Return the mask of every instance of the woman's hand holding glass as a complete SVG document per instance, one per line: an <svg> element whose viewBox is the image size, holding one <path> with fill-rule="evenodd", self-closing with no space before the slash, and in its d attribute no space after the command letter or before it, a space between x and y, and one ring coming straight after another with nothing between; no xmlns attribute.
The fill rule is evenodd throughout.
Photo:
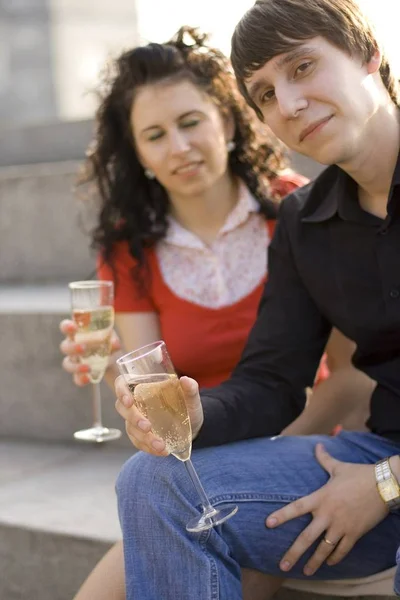
<svg viewBox="0 0 400 600"><path fill-rule="evenodd" d="M149 420L144 417L134 404L133 398L123 376L119 376L115 382L115 392L117 397L116 404L116 410L125 419L126 432L132 443L137 449L151 454L157 456L166 456L168 453L165 448L165 442L151 431L151 424ZM203 411L197 382L189 377L181 377L180 381L184 394L192 429L192 439L195 439L203 423Z"/></svg>
<svg viewBox="0 0 400 600"><path fill-rule="evenodd" d="M68 373L72 375L74 383L78 386L82 387L90 383L90 378L88 374L90 373L90 367L84 364L80 364L79 357L84 353L85 349L83 345L75 342L75 335L77 332L77 326L73 320L66 319L60 322L60 332L66 336L60 344L60 352L65 355L62 364L62 368ZM113 330L111 338L111 353L110 360L113 360L112 354L121 349L121 343L117 333Z"/></svg>
<svg viewBox="0 0 400 600"><path fill-rule="evenodd" d="M84 375L83 384L88 378L92 386L92 396L93 422L91 427L74 432L74 438L82 441L100 443L118 439L121 434L120 430L105 427L102 422L102 415L100 383L108 366L112 349L111 340L114 324L114 310L113 306L114 292L113 282L106 280L84 280L69 283L72 319L76 329L67 326L68 336L73 345L67 343L67 349L74 353L72 358L67 359L66 364L72 369L72 363L77 362L75 375Z"/></svg>

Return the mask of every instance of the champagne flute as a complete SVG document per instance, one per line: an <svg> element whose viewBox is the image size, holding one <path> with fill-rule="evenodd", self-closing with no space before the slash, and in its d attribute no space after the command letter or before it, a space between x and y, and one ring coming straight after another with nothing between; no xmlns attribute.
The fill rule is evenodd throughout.
<svg viewBox="0 0 400 600"><path fill-rule="evenodd" d="M103 427L101 412L101 406L100 383L107 367L111 350L111 336L114 324L113 293L113 283L109 281L102 281L91 280L71 282L69 285L71 296L72 317L77 327L75 338L76 343L84 345L84 352L78 357L79 363L90 366L89 378L92 385L93 403L93 423L92 427L74 432L74 438L80 440L100 443L117 439L121 436L121 430Z"/></svg>
<svg viewBox="0 0 400 600"><path fill-rule="evenodd" d="M191 532L200 532L222 523L235 514L239 508L235 505L229 504L216 508L211 505L191 461L192 436L191 425L180 381L175 371L164 341L158 341L123 356L117 360L118 367L130 390L136 407L151 423L153 432L165 441L167 451L184 463L201 500L203 514L190 520L186 526L187 530Z"/></svg>

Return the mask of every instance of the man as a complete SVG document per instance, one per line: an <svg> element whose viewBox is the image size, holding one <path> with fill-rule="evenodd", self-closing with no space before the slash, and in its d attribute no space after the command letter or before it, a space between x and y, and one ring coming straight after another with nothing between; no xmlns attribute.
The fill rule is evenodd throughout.
<svg viewBox="0 0 400 600"><path fill-rule="evenodd" d="M269 275L258 317L241 360L229 381L202 394L200 401L195 382L182 378L191 418L196 448L219 446L197 451L193 459L212 502L234 501L240 512L221 527L197 538L185 531L185 523L197 500L183 467L174 458L160 460L139 453L121 471L117 487L125 548L127 599L241 599L240 567L254 569L270 576L263 598L270 598L284 577L344 578L368 576L393 565L400 532L400 517L390 510L400 505L400 321L400 228L399 89L371 26L355 0L258 0L238 24L232 40L232 63L243 94L272 132L292 149L329 166L314 182L291 195L282 204L279 224L269 251ZM322 436L272 438L297 417L304 405L304 389L312 384L319 359L333 325L358 344L353 363L376 382L367 433L344 432L334 438ZM134 409L122 383L117 382L117 409L127 421L127 431L136 446L152 454L165 455L163 442L151 435L149 423ZM175 563L183 565L177 573Z"/></svg>

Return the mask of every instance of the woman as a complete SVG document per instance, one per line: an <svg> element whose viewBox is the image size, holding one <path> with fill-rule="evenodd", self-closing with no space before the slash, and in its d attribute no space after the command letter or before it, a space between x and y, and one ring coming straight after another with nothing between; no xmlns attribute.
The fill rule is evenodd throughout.
<svg viewBox="0 0 400 600"><path fill-rule="evenodd" d="M96 139L87 159L82 182L95 184L100 196L98 224L93 234L93 244L99 251L98 278L114 279L116 322L124 348L132 349L162 337L166 342L177 371L195 377L202 386L214 385L227 377L238 360L254 318L267 270L266 248L272 236L279 198L307 182L305 178L288 170L282 149L259 125L237 90L228 60L222 53L207 46L206 37L184 26L168 44L151 44L123 53L115 63L115 72L109 73L97 117ZM88 383L85 369L69 358L79 350L73 342L74 328L72 322L64 322L61 329L69 336L61 346L65 355L64 368L73 374L76 384Z"/></svg>
<svg viewBox="0 0 400 600"><path fill-rule="evenodd" d="M266 250L273 231L279 199L307 181L287 169L282 151L277 142L261 131L252 113L239 94L227 59L218 51L206 46L206 37L184 26L170 42L139 47L121 55L108 79L97 117L96 143L88 156L83 182L94 182L100 196L99 223L93 235L94 246L99 249L98 277L115 281L116 324L124 347L129 350L161 338L165 340L177 371L195 378L202 387L216 385L228 377L239 358L255 316L267 270ZM123 596L123 562L121 545L117 544L97 567L76 598ZM82 350L73 342L74 324L65 320L60 327L68 337L60 346L66 355L63 365L79 386L89 382L84 367L76 364L74 357ZM348 344L342 361L347 362L351 348ZM114 379L115 367L110 365L109 380Z"/></svg>

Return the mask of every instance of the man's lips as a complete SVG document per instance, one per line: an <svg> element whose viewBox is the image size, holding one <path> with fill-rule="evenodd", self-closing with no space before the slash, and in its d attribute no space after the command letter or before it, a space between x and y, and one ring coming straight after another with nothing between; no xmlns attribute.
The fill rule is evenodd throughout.
<svg viewBox="0 0 400 600"><path fill-rule="evenodd" d="M313 123L304 129L301 133L299 137L299 142L303 142L305 138L313 132L322 125L328 122L332 117L333 116L328 116Z"/></svg>

